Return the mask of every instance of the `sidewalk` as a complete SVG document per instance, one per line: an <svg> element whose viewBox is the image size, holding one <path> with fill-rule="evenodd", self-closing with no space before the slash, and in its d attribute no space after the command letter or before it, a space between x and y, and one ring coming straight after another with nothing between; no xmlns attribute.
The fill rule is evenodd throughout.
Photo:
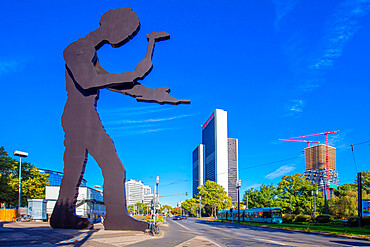
<svg viewBox="0 0 370 247"><path fill-rule="evenodd" d="M90 230L78 230L56 229L51 228L48 222L0 222L0 246L9 246L13 245L20 246L34 245L53 246L57 245L70 246L126 246L139 243L143 241L163 238L163 233L153 237L146 233L135 231L105 231L102 224L98 223L94 225L94 229Z"/></svg>
<svg viewBox="0 0 370 247"><path fill-rule="evenodd" d="M152 236L146 233L135 231L105 231L101 223L94 224L94 229L90 230L78 230L56 229L51 228L48 222L0 222L0 246L89 246L132 246L149 247L156 246L197 247L204 246L218 246L205 237L194 235L190 232L184 229L165 223L160 224L160 235Z"/></svg>

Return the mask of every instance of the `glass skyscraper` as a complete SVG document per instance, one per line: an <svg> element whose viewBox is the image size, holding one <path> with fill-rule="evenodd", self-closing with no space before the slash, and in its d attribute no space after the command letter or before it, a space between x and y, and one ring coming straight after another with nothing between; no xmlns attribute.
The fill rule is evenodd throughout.
<svg viewBox="0 0 370 247"><path fill-rule="evenodd" d="M228 138L227 129L227 112L220 109L216 109L202 127L202 149L199 145L193 152L193 198L198 192L197 187L201 185L208 180L213 181L221 185L232 199L233 202L236 201L236 191L235 184L238 178L238 144L237 139ZM199 179L199 175L200 169L203 174L203 180ZM201 163L203 163L203 169L200 168Z"/></svg>

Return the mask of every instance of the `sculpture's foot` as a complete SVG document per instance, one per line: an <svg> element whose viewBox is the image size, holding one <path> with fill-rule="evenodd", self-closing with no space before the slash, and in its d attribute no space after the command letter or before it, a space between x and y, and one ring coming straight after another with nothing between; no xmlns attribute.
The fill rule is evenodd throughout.
<svg viewBox="0 0 370 247"><path fill-rule="evenodd" d="M149 228L149 224L147 222L143 221L137 220L129 216L124 216L122 217L111 217L113 218L107 217L105 218L104 223L105 230L126 230L139 231L143 231L143 232Z"/></svg>
<svg viewBox="0 0 370 247"><path fill-rule="evenodd" d="M50 219L50 226L55 229L91 229L95 226L90 222L90 220L86 218L82 218L72 213L68 213L61 211L55 211L55 209Z"/></svg>

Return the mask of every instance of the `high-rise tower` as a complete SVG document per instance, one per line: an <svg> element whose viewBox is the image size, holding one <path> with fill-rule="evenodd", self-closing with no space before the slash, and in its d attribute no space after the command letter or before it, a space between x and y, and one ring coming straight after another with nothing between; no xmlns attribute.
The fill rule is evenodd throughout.
<svg viewBox="0 0 370 247"><path fill-rule="evenodd" d="M308 180L318 184L321 190L326 182L326 145L321 144L314 146L305 148L305 175ZM338 173L336 169L336 150L334 147L328 146L329 170L329 185L338 184Z"/></svg>
<svg viewBox="0 0 370 247"><path fill-rule="evenodd" d="M232 197L232 201L236 203L237 197L236 187L235 185L238 178L238 140L236 139L228 138L227 131L227 112L220 109L216 109L202 127L202 144L193 151L193 198L199 191L195 188L201 185L208 180L213 181L222 186L228 194L228 196ZM199 173L203 172L203 180L199 178ZM198 166L203 162L203 170ZM201 162L200 159L204 159Z"/></svg>

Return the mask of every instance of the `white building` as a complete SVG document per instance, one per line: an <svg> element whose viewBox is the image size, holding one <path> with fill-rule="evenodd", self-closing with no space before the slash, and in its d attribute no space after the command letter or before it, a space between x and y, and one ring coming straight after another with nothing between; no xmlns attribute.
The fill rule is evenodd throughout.
<svg viewBox="0 0 370 247"><path fill-rule="evenodd" d="M151 193L151 189L150 187L145 185L140 181L139 181L131 179L125 182L126 196L126 202L127 206L134 205L139 202L139 203L143 203L145 204L150 203L150 202L153 198L153 194Z"/></svg>
<svg viewBox="0 0 370 247"><path fill-rule="evenodd" d="M76 215L87 218L91 219L92 221L99 220L100 216L105 215L105 206L103 200L103 193L100 191L92 188L86 187L79 187L78 196L76 204ZM45 200L47 200L47 214L49 218L52 213L57 200L58 199L60 187L58 186L51 186L47 185L45 192Z"/></svg>

